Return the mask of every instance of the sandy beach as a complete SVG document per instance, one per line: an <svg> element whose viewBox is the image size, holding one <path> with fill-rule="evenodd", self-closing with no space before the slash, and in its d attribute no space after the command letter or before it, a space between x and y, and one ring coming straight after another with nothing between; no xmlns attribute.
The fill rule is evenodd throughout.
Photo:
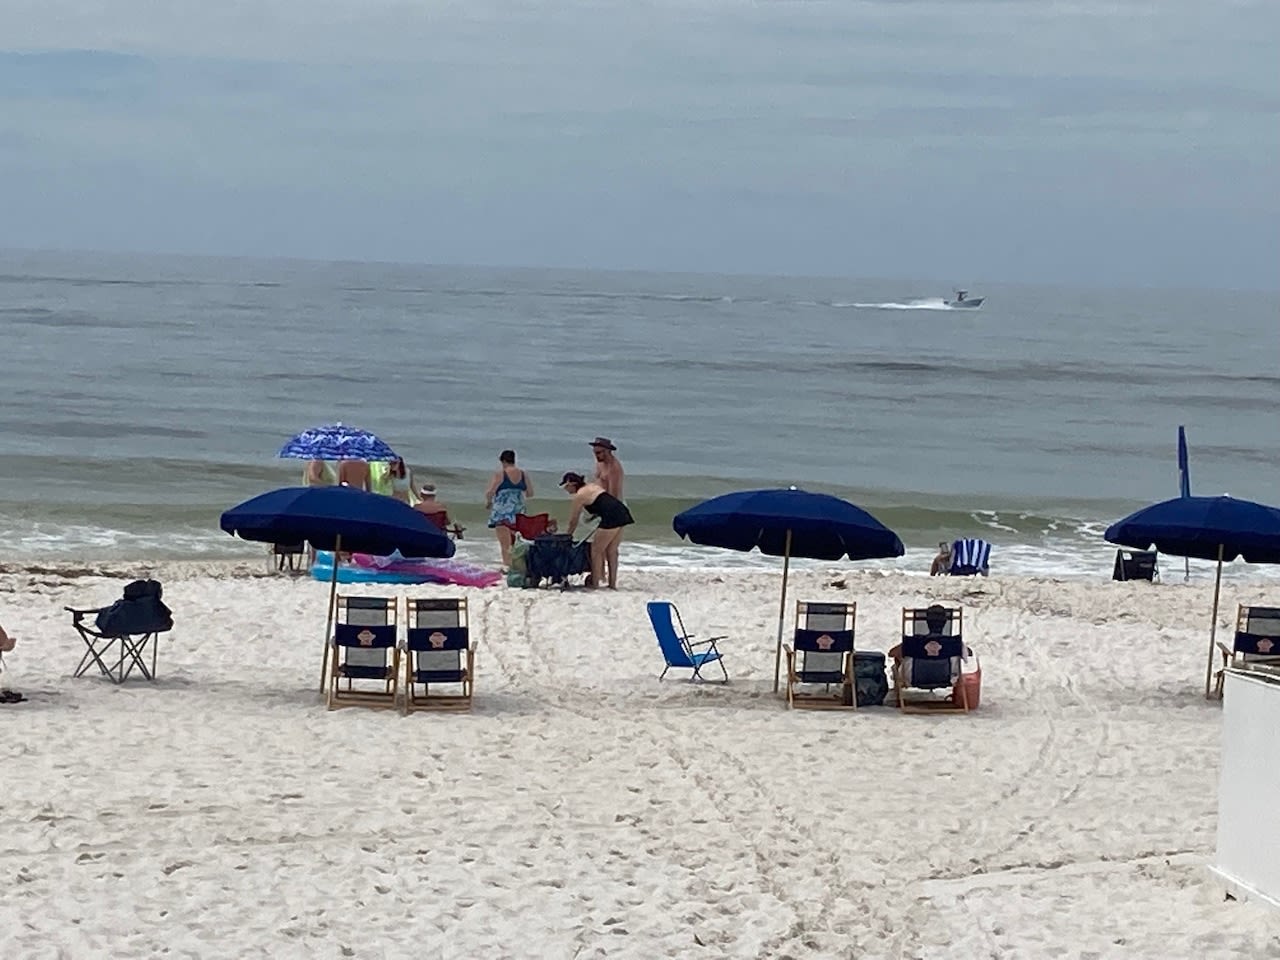
<svg viewBox="0 0 1280 960"><path fill-rule="evenodd" d="M0 831L0 955L23 958L88 957L735 957L1206 957L1280 957L1280 920L1249 904L1224 903L1204 871L1214 849L1220 707L1201 698L1211 586L995 577L965 582L836 569L799 574L791 598L858 600L858 648L886 650L894 641L903 604L958 600L984 671L982 709L969 716L902 716L886 707L853 712L789 711L770 693L778 578L771 574L628 571L618 594L397 586L399 596L469 595L479 652L475 710L469 715L412 715L352 708L328 713L316 695L326 587L309 580L259 576L260 564L154 566L178 625L162 642L156 683L69 677L83 649L62 606L108 604L137 569L6 568L0 575L3 623L20 641L10 659L11 681L31 702L0 708L3 827ZM724 633L728 686L655 679L663 666L643 610L650 598L674 599L694 633ZM1278 599L1264 581L1225 590L1221 627L1234 618L1235 603Z"/></svg>

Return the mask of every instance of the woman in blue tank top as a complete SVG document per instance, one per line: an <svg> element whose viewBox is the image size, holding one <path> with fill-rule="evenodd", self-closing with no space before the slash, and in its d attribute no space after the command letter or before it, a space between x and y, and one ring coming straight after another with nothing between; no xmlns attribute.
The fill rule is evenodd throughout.
<svg viewBox="0 0 1280 960"><path fill-rule="evenodd" d="M500 468L496 471L486 492L486 507L490 512L488 526L494 530L500 546L504 570L510 567L510 554L514 535L513 531L516 515L524 513L526 498L533 496L532 484L526 473L515 465L516 456L514 450L503 450L499 456Z"/></svg>

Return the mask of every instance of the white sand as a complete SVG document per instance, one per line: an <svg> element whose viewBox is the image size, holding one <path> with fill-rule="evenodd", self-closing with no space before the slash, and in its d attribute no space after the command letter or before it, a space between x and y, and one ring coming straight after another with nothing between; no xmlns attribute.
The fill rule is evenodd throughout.
<svg viewBox="0 0 1280 960"><path fill-rule="evenodd" d="M788 712L770 693L778 579L774 575L629 574L621 593L469 590L479 645L477 704L472 715L401 715L355 708L328 713L315 698L326 587L310 581L229 576L172 566L157 570L179 625L162 643L158 683L69 678L82 649L61 606L106 604L118 596L122 580L41 573L0 574L0 619L19 639L11 679L33 702L0 708L0 957L636 957L1280 957L1280 921L1249 904L1224 903L1205 873L1214 845L1220 708L1201 699L1210 587L1007 579L968 582L850 573L846 591L827 588L830 575L802 574L792 598L859 600L859 647L885 649L894 642L902 604L959 599L984 668L983 709L969 717L904 717L891 710ZM695 633L728 633L729 687L655 680L662 663L643 611L652 597L675 599ZM1240 584L1224 595L1224 627L1238 602L1264 600L1266 584ZM398 588L400 595L451 595L447 588Z"/></svg>

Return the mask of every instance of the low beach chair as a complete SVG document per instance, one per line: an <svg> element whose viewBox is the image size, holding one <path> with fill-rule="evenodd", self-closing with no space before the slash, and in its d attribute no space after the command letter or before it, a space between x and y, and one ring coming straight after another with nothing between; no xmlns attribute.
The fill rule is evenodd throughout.
<svg viewBox="0 0 1280 960"><path fill-rule="evenodd" d="M949 573L952 576L988 576L991 545L986 540L975 538L957 539L953 544L951 555L952 563Z"/></svg>
<svg viewBox="0 0 1280 960"><path fill-rule="evenodd" d="M1222 656L1222 668L1215 673L1215 695L1220 698L1223 693L1226 669L1232 666L1248 663L1280 663L1280 608L1239 605L1236 631L1230 647L1219 641L1217 645Z"/></svg>
<svg viewBox="0 0 1280 960"><path fill-rule="evenodd" d="M306 553L306 541L300 541L296 543L277 543L270 546L270 556L276 572L285 572L296 573L301 571Z"/></svg>
<svg viewBox="0 0 1280 960"><path fill-rule="evenodd" d="M1141 551L1117 549L1113 572L1113 580L1118 581L1143 580L1153 582L1159 578L1157 551Z"/></svg>
<svg viewBox="0 0 1280 960"><path fill-rule="evenodd" d="M671 668L692 670L689 682L708 679L701 676L701 671L707 664L714 663L721 669L724 683L729 680L722 656L715 645L728 637L719 635L698 642L686 631L677 608L670 602L654 601L647 604L648 615L666 664L658 679L662 680Z"/></svg>
<svg viewBox="0 0 1280 960"><path fill-rule="evenodd" d="M405 714L417 709L470 710L472 703L475 668L475 648L470 639L466 598L448 599L409 599L407 603L407 674L405 698ZM432 690L441 686L457 688L454 692L439 693Z"/></svg>
<svg viewBox="0 0 1280 960"><path fill-rule="evenodd" d="M527 541L532 541L539 537L556 531L557 523L546 513L533 515L517 514L513 521L506 521L502 524L508 528L516 535Z"/></svg>
<svg viewBox="0 0 1280 960"><path fill-rule="evenodd" d="M902 639L894 671L899 709L903 712L969 712L967 685L958 684L960 695L958 702L953 694L962 675L963 661L967 653L962 634L962 610L957 607L950 608L935 604L927 608L903 608ZM907 692L912 690L925 693L923 697L908 697ZM937 697L938 690L946 690L946 699Z"/></svg>
<svg viewBox="0 0 1280 960"><path fill-rule="evenodd" d="M424 514L428 520L441 530L454 539L463 539L464 527L450 520L447 509Z"/></svg>
<svg viewBox="0 0 1280 960"><path fill-rule="evenodd" d="M339 595L336 600L337 611L331 648L331 679L327 701L330 709L351 705L395 707L397 699L400 668L397 641L397 598Z"/></svg>
<svg viewBox="0 0 1280 960"><path fill-rule="evenodd" d="M79 678L95 666L113 683L123 683L136 669L145 680L155 680L159 635L173 628L172 612L162 601L162 585L154 580L133 581L123 589L123 597L107 607L89 609L64 607L72 616L72 624L87 648L72 676ZM95 616L91 626L85 619L91 614Z"/></svg>
<svg viewBox="0 0 1280 960"><path fill-rule="evenodd" d="M784 646L787 666L786 700L789 708L800 707L857 709L854 685L854 647L856 616L856 603L823 603L799 601L796 606L796 623L792 643ZM823 686L821 694L801 687Z"/></svg>

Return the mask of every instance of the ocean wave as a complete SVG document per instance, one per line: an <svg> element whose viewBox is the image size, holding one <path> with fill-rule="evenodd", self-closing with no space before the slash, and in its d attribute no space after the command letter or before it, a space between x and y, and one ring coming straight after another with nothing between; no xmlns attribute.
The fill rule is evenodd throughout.
<svg viewBox="0 0 1280 960"><path fill-rule="evenodd" d="M947 311L955 309L948 304L943 297L911 299L906 301L833 303L832 307L890 310L924 310Z"/></svg>

